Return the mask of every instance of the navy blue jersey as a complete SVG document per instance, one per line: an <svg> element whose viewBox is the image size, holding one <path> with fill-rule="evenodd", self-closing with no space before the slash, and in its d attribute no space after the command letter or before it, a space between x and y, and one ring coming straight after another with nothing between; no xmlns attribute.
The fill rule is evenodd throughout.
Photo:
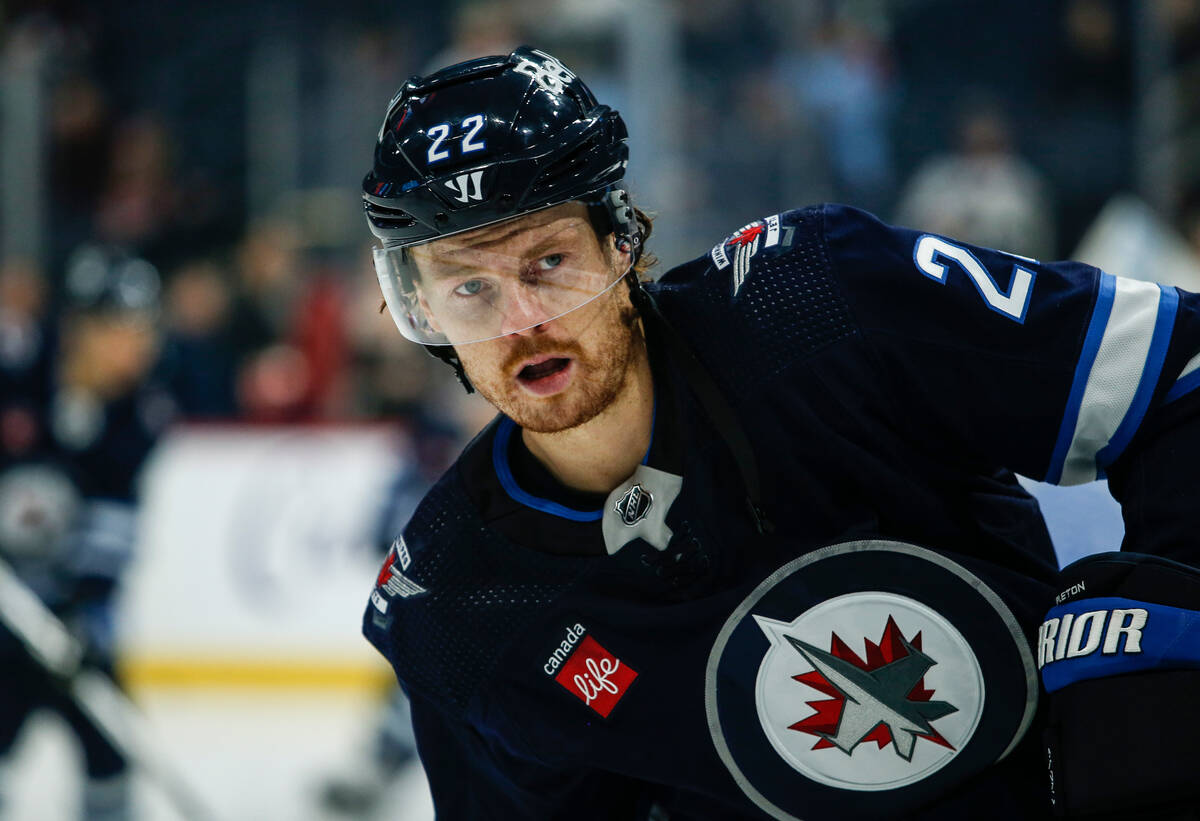
<svg viewBox="0 0 1200 821"><path fill-rule="evenodd" d="M412 699L418 742L440 816L455 818L1034 818L1048 816L1037 731L1038 691L1027 645L1055 591L1055 556L1036 504L1015 480L1014 472L1060 484L1106 477L1127 512L1126 543L1141 551L1194 560L1194 491L1179 454L1200 452L1192 388L1200 383L1200 298L1171 288L1116 278L1078 263L1044 263L882 224L860 210L826 206L776 215L745 227L701 257L669 272L649 288L662 311L716 382L751 442L774 532L760 536L747 513L738 466L679 366L649 331L656 395L653 441L640 468L598 506L578 494L556 493L522 457L515 424L502 416L484 431L426 497L390 551L364 616L364 634L389 660Z"/></svg>

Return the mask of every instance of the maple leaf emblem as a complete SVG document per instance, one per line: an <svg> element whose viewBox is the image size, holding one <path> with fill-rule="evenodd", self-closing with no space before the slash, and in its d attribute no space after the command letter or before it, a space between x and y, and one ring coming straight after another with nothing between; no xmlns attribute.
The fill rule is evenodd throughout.
<svg viewBox="0 0 1200 821"><path fill-rule="evenodd" d="M377 575L376 582L376 587L384 587L391 579L395 571L393 563L397 557L396 549L393 545L389 550Z"/></svg>
<svg viewBox="0 0 1200 821"><path fill-rule="evenodd" d="M902 759L911 760L917 737L956 750L929 722L958 711L946 701L933 701L934 691L924 686L924 674L937 662L921 651L921 632L910 640L905 638L890 615L880 641L865 640L867 659L860 658L836 633L832 633L829 652L789 636L784 637L815 669L791 678L830 697L805 703L817 712L788 728L818 737L813 750L838 748L848 755L861 743L874 742L880 750L891 744Z"/></svg>

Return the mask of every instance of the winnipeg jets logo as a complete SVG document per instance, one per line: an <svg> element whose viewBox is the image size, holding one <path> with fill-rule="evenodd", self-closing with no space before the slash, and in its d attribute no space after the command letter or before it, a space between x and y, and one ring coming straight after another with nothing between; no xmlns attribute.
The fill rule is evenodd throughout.
<svg viewBox="0 0 1200 821"><path fill-rule="evenodd" d="M909 642L902 634L890 615L883 636L878 644L866 641L868 661L862 660L833 632L829 652L789 635L783 636L814 669L810 672L794 676L795 680L829 696L829 700L807 702L817 712L788 728L819 737L813 749L837 749L849 756L860 743L875 742L881 750L890 742L896 753L907 762L912 760L914 748L919 737L953 750L953 746L932 726L931 721L956 712L957 708L947 702L932 700L933 692L924 687L924 675L936 662L920 650L920 632Z"/></svg>
<svg viewBox="0 0 1200 821"><path fill-rule="evenodd" d="M715 750L748 799L771 818L811 818L815 806L831 818L845 802L852 802L855 818L907 817L913 808L1008 755L1028 733L1037 710L1038 676L1026 634L1001 598L982 579L944 555L916 545L884 540L861 540L832 545L798 556L770 574L732 610L713 643L705 678L706 713Z"/></svg>
<svg viewBox="0 0 1200 821"><path fill-rule="evenodd" d="M445 182L445 186L455 192L457 201L465 203L484 200L481 188L481 182L484 171L481 170L459 175L455 179Z"/></svg>
<svg viewBox="0 0 1200 821"><path fill-rule="evenodd" d="M541 57L541 62L523 56L513 70L531 77L543 90L559 94L563 94L565 85L575 79L575 75L555 58L540 51L532 52Z"/></svg>
<svg viewBox="0 0 1200 821"><path fill-rule="evenodd" d="M973 732L983 706L983 681L972 651L955 628L937 614L913 600L890 593L863 592L830 599L786 623L758 614L752 618L771 646L758 670L756 703L759 720L770 743L785 761L810 778L830 785L865 790L889 789L926 777L952 760Z"/></svg>
<svg viewBox="0 0 1200 821"><path fill-rule="evenodd" d="M649 510L653 501L653 496L639 484L635 484L616 502L615 509L624 525L632 527L644 518Z"/></svg>

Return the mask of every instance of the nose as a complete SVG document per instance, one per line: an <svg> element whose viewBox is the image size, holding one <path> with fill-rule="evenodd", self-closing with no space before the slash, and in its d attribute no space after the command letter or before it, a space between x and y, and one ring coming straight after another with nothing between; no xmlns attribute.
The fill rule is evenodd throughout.
<svg viewBox="0 0 1200 821"><path fill-rule="evenodd" d="M510 291L501 322L501 331L503 335L530 335L540 332L542 324L551 318L536 290L523 283L519 283Z"/></svg>

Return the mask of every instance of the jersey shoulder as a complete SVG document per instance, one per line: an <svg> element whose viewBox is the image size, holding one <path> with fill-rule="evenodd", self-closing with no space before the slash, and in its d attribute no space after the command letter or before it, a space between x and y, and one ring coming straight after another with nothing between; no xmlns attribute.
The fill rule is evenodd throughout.
<svg viewBox="0 0 1200 821"><path fill-rule="evenodd" d="M421 501L402 533L394 539L377 577L363 619L364 636L390 661L400 681L454 714L461 714L524 626L572 585L581 568L580 563L540 554L512 543L486 525L467 486L481 449L490 449L495 424L484 430Z"/></svg>
<svg viewBox="0 0 1200 821"><path fill-rule="evenodd" d="M839 216L840 210L833 206L816 206L774 214L744 225L717 244L706 254L665 274L650 288L667 318L684 335L704 361L739 394L764 383L793 364L855 334L858 328L832 259L826 238L828 220Z"/></svg>

